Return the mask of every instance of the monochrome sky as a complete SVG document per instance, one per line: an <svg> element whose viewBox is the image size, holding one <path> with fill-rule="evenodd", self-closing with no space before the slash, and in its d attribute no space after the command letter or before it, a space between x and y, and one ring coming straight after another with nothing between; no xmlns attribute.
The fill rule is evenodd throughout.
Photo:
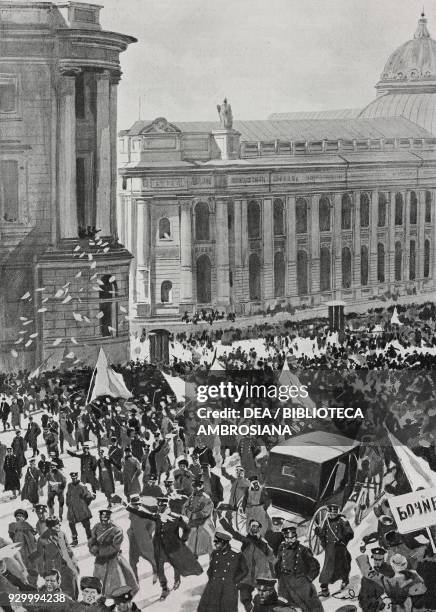
<svg viewBox="0 0 436 612"><path fill-rule="evenodd" d="M216 105L226 96L231 101L234 117L238 119L265 119L273 112L363 107L375 97L374 86L389 55L400 45L413 37L423 2L415 0L102 0L101 20L104 29L130 34L139 39L121 57L123 76L119 90L118 128L128 128L139 117L139 98L141 98L141 118L151 120L162 115L170 121L213 120L217 118ZM426 13L430 33L436 37L436 4L427 0Z"/></svg>

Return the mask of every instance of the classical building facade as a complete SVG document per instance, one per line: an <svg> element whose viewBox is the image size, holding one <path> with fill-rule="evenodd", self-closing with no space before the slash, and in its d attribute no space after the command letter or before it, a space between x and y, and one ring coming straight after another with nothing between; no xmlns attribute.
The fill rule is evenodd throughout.
<svg viewBox="0 0 436 612"><path fill-rule="evenodd" d="M116 207L117 86L121 75L119 56L135 38L102 30L99 19L100 6L76 2L59 6L51 2L2 1L0 5L1 47L0 66L0 274L0 364L6 369L35 366L50 357L59 357L68 352L84 362L93 362L99 344L104 346L114 359L125 359L128 353L128 323L120 308L128 305L128 278L131 255L117 242Z"/></svg>
<svg viewBox="0 0 436 612"><path fill-rule="evenodd" d="M176 322L184 312L209 307L241 314L254 314L274 305L313 306L337 298L352 304L390 293L402 295L434 291L436 283L436 211L435 206L436 138L416 121L401 117L355 117L351 111L337 111L334 119L278 117L262 121L233 121L230 105L225 101L219 108L219 122L169 123L165 118L138 122L119 134L120 182L119 202L120 240L136 257L131 272L132 297L139 322L156 326L156 321ZM414 40L428 48L428 40L424 35ZM429 47L436 65L436 42ZM417 31L427 31L422 17Z"/></svg>

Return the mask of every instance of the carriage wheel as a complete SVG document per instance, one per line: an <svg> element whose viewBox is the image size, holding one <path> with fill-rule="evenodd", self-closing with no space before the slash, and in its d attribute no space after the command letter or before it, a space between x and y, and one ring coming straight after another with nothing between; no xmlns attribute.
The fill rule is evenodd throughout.
<svg viewBox="0 0 436 612"><path fill-rule="evenodd" d="M323 524L328 512L327 506L322 506L317 509L313 517L310 522L309 526L308 535L308 540L309 546L312 552L315 556L321 553L323 549L319 538L315 532L317 527L321 527Z"/></svg>
<svg viewBox="0 0 436 612"><path fill-rule="evenodd" d="M364 485L361 490L357 499L356 504L355 518L354 521L356 527L360 524L364 517L364 513L368 506L367 502L368 500L368 490Z"/></svg>
<svg viewBox="0 0 436 612"><path fill-rule="evenodd" d="M246 515L242 507L242 498L238 503L235 515L235 522L236 530L240 533L244 535L246 534Z"/></svg>

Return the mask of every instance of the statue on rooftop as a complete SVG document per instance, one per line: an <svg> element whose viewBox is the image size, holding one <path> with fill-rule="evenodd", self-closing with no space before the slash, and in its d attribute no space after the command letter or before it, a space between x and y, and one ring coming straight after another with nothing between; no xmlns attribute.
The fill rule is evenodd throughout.
<svg viewBox="0 0 436 612"><path fill-rule="evenodd" d="M217 106L218 113L220 118L220 129L232 129L233 125L233 118L231 106L228 102L226 98L225 98L222 104Z"/></svg>

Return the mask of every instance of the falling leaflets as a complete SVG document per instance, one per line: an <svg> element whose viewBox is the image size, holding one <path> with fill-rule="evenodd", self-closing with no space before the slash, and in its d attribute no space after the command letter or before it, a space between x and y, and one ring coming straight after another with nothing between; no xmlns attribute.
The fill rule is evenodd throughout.
<svg viewBox="0 0 436 612"><path fill-rule="evenodd" d="M59 298L63 297L65 292L64 291L63 289L59 289L55 294L55 298Z"/></svg>
<svg viewBox="0 0 436 612"><path fill-rule="evenodd" d="M17 350L16 352L13 348L11 351L11 353L12 357L17 358L18 356Z"/></svg>
<svg viewBox="0 0 436 612"><path fill-rule="evenodd" d="M90 278L91 281L96 279L98 275L96 272L95 274L93 274Z"/></svg>
<svg viewBox="0 0 436 612"><path fill-rule="evenodd" d="M27 317L21 316L19 317L21 321L27 321Z"/></svg>
<svg viewBox="0 0 436 612"><path fill-rule="evenodd" d="M35 289L36 292L42 292L46 290L46 287L43 287Z"/></svg>
<svg viewBox="0 0 436 612"><path fill-rule="evenodd" d="M47 297L43 299L42 302L43 304L47 302L49 298Z"/></svg>
<svg viewBox="0 0 436 612"><path fill-rule="evenodd" d="M26 334L27 333L26 330L22 330L18 332L21 336L21 334Z"/></svg>
<svg viewBox="0 0 436 612"><path fill-rule="evenodd" d="M74 361L74 365L79 363L81 360L82 359L78 358Z"/></svg>
<svg viewBox="0 0 436 612"><path fill-rule="evenodd" d="M102 311L99 311L99 312L96 316L97 319L99 319L103 318L104 314Z"/></svg>
<svg viewBox="0 0 436 612"><path fill-rule="evenodd" d="M110 326L109 325L107 329L111 332L116 332L116 329Z"/></svg>
<svg viewBox="0 0 436 612"><path fill-rule="evenodd" d="M93 256L90 252L88 255L88 259L91 261L93 260Z"/></svg>
<svg viewBox="0 0 436 612"><path fill-rule="evenodd" d="M75 276L75 278L80 278L82 276L82 272L80 270Z"/></svg>
<svg viewBox="0 0 436 612"><path fill-rule="evenodd" d="M73 312L73 316L76 321L81 322L82 320L82 315L79 313Z"/></svg>
<svg viewBox="0 0 436 612"><path fill-rule="evenodd" d="M127 311L127 309L125 307L121 306L120 307L120 311L124 313L128 312Z"/></svg>
<svg viewBox="0 0 436 612"><path fill-rule="evenodd" d="M30 292L27 292L19 299L24 300L30 298Z"/></svg>
<svg viewBox="0 0 436 612"><path fill-rule="evenodd" d="M25 338L21 337L13 344L17 344L16 345L21 343L21 341L22 343L24 339Z"/></svg>
<svg viewBox="0 0 436 612"><path fill-rule="evenodd" d="M29 320L24 322L23 321L23 326L26 326L32 323L33 321L34 320Z"/></svg>
<svg viewBox="0 0 436 612"><path fill-rule="evenodd" d="M110 249L111 248L107 247L103 249L104 254L105 253L109 252Z"/></svg>
<svg viewBox="0 0 436 612"><path fill-rule="evenodd" d="M79 289L79 292L83 292L84 290L83 286L82 288Z"/></svg>
<svg viewBox="0 0 436 612"><path fill-rule="evenodd" d="M99 286L95 286L95 284L92 288L97 291L100 291L100 287Z"/></svg>
<svg viewBox="0 0 436 612"><path fill-rule="evenodd" d="M37 311L38 313L42 313L47 312L48 309L44 307L43 308L39 308Z"/></svg>
<svg viewBox="0 0 436 612"><path fill-rule="evenodd" d="M84 251L83 254L82 252L79 256L79 258L83 258L85 255Z"/></svg>
<svg viewBox="0 0 436 612"><path fill-rule="evenodd" d="M32 340L28 340L25 345L25 347L27 347L31 345L33 341Z"/></svg>
<svg viewBox="0 0 436 612"><path fill-rule="evenodd" d="M68 295L62 302L62 304L66 304L70 302L72 300L72 296L70 295Z"/></svg>
<svg viewBox="0 0 436 612"><path fill-rule="evenodd" d="M74 352L69 352L65 357L65 359L74 359L75 357L75 356Z"/></svg>
<svg viewBox="0 0 436 612"><path fill-rule="evenodd" d="M70 286L70 284L72 283L68 282L64 285L63 284L63 288L66 289Z"/></svg>
<svg viewBox="0 0 436 612"><path fill-rule="evenodd" d="M97 262L93 261L90 266L91 269L95 269L97 264Z"/></svg>
<svg viewBox="0 0 436 612"><path fill-rule="evenodd" d="M112 283L115 281L115 276L111 276L109 279L109 282Z"/></svg>
<svg viewBox="0 0 436 612"><path fill-rule="evenodd" d="M32 338L36 338L38 335L38 333L33 333L32 335L31 333L29 337Z"/></svg>
<svg viewBox="0 0 436 612"><path fill-rule="evenodd" d="M80 245L76 245L75 249L74 247L74 252L76 252L80 250L81 250L81 246Z"/></svg>
<svg viewBox="0 0 436 612"><path fill-rule="evenodd" d="M83 315L83 320L86 322L90 323L90 320L87 316Z"/></svg>
<svg viewBox="0 0 436 612"><path fill-rule="evenodd" d="M53 341L53 346L57 346L62 342L62 338L56 338L54 342Z"/></svg>
<svg viewBox="0 0 436 612"><path fill-rule="evenodd" d="M76 345L78 345L78 344L77 340L73 337L71 337L71 342Z"/></svg>

